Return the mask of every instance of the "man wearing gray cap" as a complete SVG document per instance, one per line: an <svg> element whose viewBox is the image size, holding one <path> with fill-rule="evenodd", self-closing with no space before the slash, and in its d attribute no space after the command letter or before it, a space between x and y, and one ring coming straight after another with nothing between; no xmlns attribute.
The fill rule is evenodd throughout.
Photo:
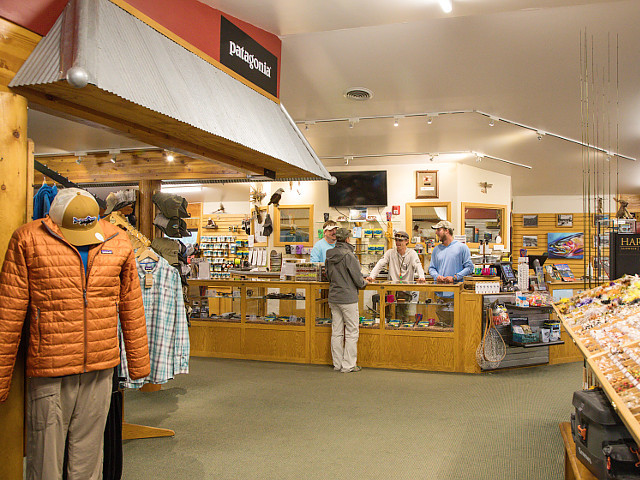
<svg viewBox="0 0 640 480"><path fill-rule="evenodd" d="M409 236L405 231L397 231L394 236L396 247L391 249L387 250L383 256L377 263L366 279L372 283L383 267L387 267L389 279L393 282L411 283L415 280L419 283L425 283L425 273L419 257L415 250L408 248ZM418 299L419 292L415 291L410 292L398 291L395 295L411 302L407 304L398 304L396 307L396 314L404 320L412 322L415 320L416 306Z"/></svg>
<svg viewBox="0 0 640 480"><path fill-rule="evenodd" d="M363 277L360 269L360 265L354 253L354 249L348 242L351 231L344 228L338 228L335 233L336 242L334 247L326 252L326 267L329 284L328 302L332 313L332 325L331 348L334 369L346 373L359 371L360 367L356 365L357 355L357 345L359 334L358 299L358 289L363 289L368 283Z"/></svg>
<svg viewBox="0 0 640 480"><path fill-rule="evenodd" d="M457 241L453 240L453 226L450 221L443 220L432 226L436 233L436 237L442 242L433 249L429 269L429 273L437 283L455 283L463 280L463 276L470 275L473 271L473 263L471 259L469 248L464 244Z"/></svg>

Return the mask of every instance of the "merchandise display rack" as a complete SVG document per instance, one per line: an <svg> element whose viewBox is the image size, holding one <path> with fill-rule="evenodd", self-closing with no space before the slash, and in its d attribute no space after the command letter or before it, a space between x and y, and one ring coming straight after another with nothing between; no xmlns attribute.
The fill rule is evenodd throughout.
<svg viewBox="0 0 640 480"><path fill-rule="evenodd" d="M209 260L211 277L215 279L231 279L231 270L240 267L243 261L249 259L248 237L246 233L241 227L243 220L247 219L247 215L226 214L202 215L201 235L199 241L203 257Z"/></svg>
<svg viewBox="0 0 640 480"><path fill-rule="evenodd" d="M586 360L584 380L585 388L592 386L600 386L605 392L622 420L635 440L640 444L640 327L635 320L640 317L640 303L632 304L625 310L624 317L611 316L608 321L582 328L585 322L601 322L601 317L581 317L579 312L566 314L562 312L562 302L554 304L556 314ZM582 293L586 295L595 292L599 287Z"/></svg>

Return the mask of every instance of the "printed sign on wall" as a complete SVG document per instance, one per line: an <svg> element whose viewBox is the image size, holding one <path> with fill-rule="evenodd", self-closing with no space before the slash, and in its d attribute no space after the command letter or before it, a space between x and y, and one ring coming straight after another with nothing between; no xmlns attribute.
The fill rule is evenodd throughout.
<svg viewBox="0 0 640 480"><path fill-rule="evenodd" d="M220 43L220 62L224 65L272 95L277 97L277 87L278 61L277 57L262 46L246 33L222 15L221 20Z"/></svg>

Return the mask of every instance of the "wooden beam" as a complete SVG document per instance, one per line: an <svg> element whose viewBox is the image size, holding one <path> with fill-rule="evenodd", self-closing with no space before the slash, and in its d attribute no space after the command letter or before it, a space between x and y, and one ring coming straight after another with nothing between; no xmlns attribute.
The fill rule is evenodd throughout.
<svg viewBox="0 0 640 480"><path fill-rule="evenodd" d="M27 128L27 103L24 97L5 92L0 92L0 223L3 227L0 231L0 259L3 259L12 233L27 220L27 205L28 185L31 181L27 164L28 155ZM25 397L24 396L24 356L20 353L14 368L10 392L7 401L0 405L0 450L4 459L0 462L0 478L10 480L21 480L23 476L23 438Z"/></svg>
<svg viewBox="0 0 640 480"><path fill-rule="evenodd" d="M116 131L144 142L164 148L180 150L238 170L247 173L262 175L265 168L276 172L276 178L305 178L313 175L305 170L222 137L210 133L123 99L116 95L102 90L90 84L81 89L74 89L65 80L53 83L23 86L14 89L36 104L98 124L104 125Z"/></svg>
<svg viewBox="0 0 640 480"><path fill-rule="evenodd" d="M105 153L89 154L80 158L74 155L52 156L39 156L38 161L76 183L129 182L137 182L141 180L168 180L227 179L247 178L245 174L224 166L217 165L201 159L194 159L184 155L174 154L174 161L168 162L162 151L154 150L146 151L124 152L113 155ZM43 182L41 174L37 174L35 178L35 184ZM111 157L115 159L115 163L111 161Z"/></svg>
<svg viewBox="0 0 640 480"><path fill-rule="evenodd" d="M22 65L31 53L42 37L22 27L0 17L0 91L9 92L8 85Z"/></svg>

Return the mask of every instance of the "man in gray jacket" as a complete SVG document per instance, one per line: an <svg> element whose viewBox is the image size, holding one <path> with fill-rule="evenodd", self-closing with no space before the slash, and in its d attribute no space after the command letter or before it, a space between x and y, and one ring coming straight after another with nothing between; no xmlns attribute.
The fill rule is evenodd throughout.
<svg viewBox="0 0 640 480"><path fill-rule="evenodd" d="M334 369L346 373L360 371L360 367L356 365L357 353L357 345L359 334L358 289L363 289L369 282L363 278L359 262L354 253L354 248L348 242L351 232L343 227L336 230L336 243L334 248L327 251L325 264L328 278L330 282L328 300L332 315L332 328L331 347Z"/></svg>

